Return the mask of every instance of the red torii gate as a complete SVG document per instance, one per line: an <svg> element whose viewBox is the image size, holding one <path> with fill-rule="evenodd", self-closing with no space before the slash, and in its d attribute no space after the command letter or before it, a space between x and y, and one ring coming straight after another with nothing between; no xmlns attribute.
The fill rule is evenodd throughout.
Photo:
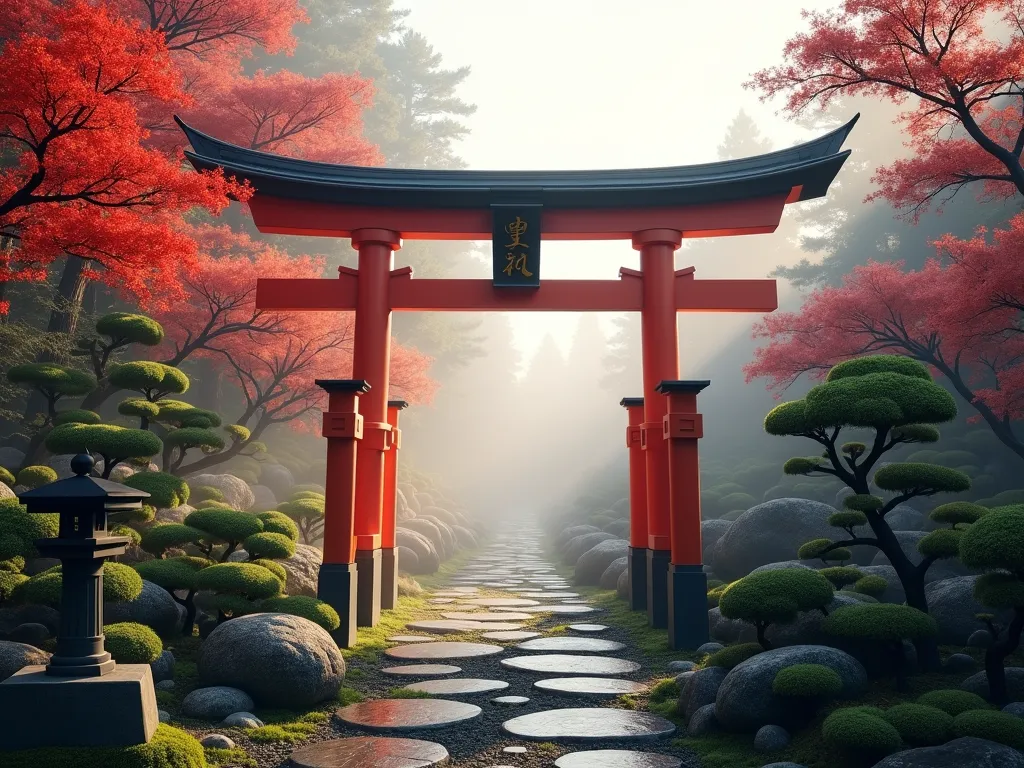
<svg viewBox="0 0 1024 768"><path fill-rule="evenodd" d="M697 440L704 434L695 394L711 382L680 382L677 312L770 312L778 307L774 280L695 280L693 267L675 270L673 257L683 238L768 233L777 228L786 204L823 196L850 153L838 151L857 119L815 141L762 156L696 166L637 170L541 172L434 171L328 165L265 154L227 144L181 124L193 148L185 154L197 169L221 168L256 188L249 206L261 232L350 238L358 254L358 269L339 267L339 280L259 279L256 306L270 310L356 311L353 379L318 382L330 395L322 431L328 442L324 558L317 591L343 618L336 638L342 647L354 643L356 626L375 626L381 609L396 604L395 491L400 401L387 402L392 311L641 311L644 398L622 401L631 412L626 444L630 446L630 604L636 609L646 608L651 626L668 628L673 648L694 648L707 640L706 581L702 568ZM393 269L393 255L404 239L493 239L495 280L412 279L412 268ZM540 240L628 239L640 254L641 270L621 268L619 280L539 280Z"/></svg>

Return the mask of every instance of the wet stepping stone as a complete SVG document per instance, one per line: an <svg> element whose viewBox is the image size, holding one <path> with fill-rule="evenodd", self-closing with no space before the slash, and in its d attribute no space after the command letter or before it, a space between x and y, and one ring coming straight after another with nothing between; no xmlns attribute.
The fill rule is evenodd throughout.
<svg viewBox="0 0 1024 768"><path fill-rule="evenodd" d="M529 740L559 742L584 742L613 739L617 741L643 741L666 737L675 732L676 726L663 718L643 712L606 708L571 708L544 711L521 716L505 722L501 728L512 736Z"/></svg>
<svg viewBox="0 0 1024 768"><path fill-rule="evenodd" d="M488 693L509 688L509 683L503 681L471 678L457 678L459 679L431 680L406 685L404 689L442 696L451 695L464 695Z"/></svg>
<svg viewBox="0 0 1024 768"><path fill-rule="evenodd" d="M482 585L485 586L495 588L504 588L517 586L521 582L486 582Z"/></svg>
<svg viewBox="0 0 1024 768"><path fill-rule="evenodd" d="M588 637L551 637L531 640L515 646L518 650L529 651L560 652L609 653L624 650L627 646L620 642Z"/></svg>
<svg viewBox="0 0 1024 768"><path fill-rule="evenodd" d="M568 753L555 761L554 766L558 768L681 768L682 762L679 758L647 752L641 752L625 750L593 750L588 751Z"/></svg>
<svg viewBox="0 0 1024 768"><path fill-rule="evenodd" d="M531 700L527 697L519 696L502 696L491 699L491 703L503 706L520 706L526 704Z"/></svg>
<svg viewBox="0 0 1024 768"><path fill-rule="evenodd" d="M434 638L425 636L409 635L398 635L387 638L388 642L410 643L421 642L433 642Z"/></svg>
<svg viewBox="0 0 1024 768"><path fill-rule="evenodd" d="M473 594L463 591L447 590L433 593L435 597L465 598L466 594ZM479 591L474 588L472 592Z"/></svg>
<svg viewBox="0 0 1024 768"><path fill-rule="evenodd" d="M533 638L540 637L542 633L527 631L490 631L482 634L481 637L489 640L512 641L518 641L527 640Z"/></svg>
<svg viewBox="0 0 1024 768"><path fill-rule="evenodd" d="M440 660L489 656L504 652L504 647L488 644L457 642L434 642L395 647L385 650L385 655L392 658L405 659L416 659L423 660L427 659Z"/></svg>
<svg viewBox="0 0 1024 768"><path fill-rule="evenodd" d="M479 718L482 712L481 707L462 702L434 699L378 699L350 705L336 711L336 717L346 724L372 731L383 732L401 732L443 728Z"/></svg>
<svg viewBox="0 0 1024 768"><path fill-rule="evenodd" d="M514 607L535 606L540 604L538 600L509 598L479 598L467 601L463 604L484 607Z"/></svg>
<svg viewBox="0 0 1024 768"><path fill-rule="evenodd" d="M442 745L427 741L411 739L372 737L354 737L321 742L304 747L292 752L289 765L293 768L350 768L354 766L374 766L378 768L426 768L446 763L450 755Z"/></svg>
<svg viewBox="0 0 1024 768"><path fill-rule="evenodd" d="M531 614L519 612L511 611L507 612L448 612L440 614L447 619L465 621L488 622L501 621L505 622L529 620L534 618Z"/></svg>
<svg viewBox="0 0 1024 768"><path fill-rule="evenodd" d="M578 598L580 597L579 593L571 592L539 592L527 593L523 592L517 594L525 595L529 594L535 597L546 599L555 599Z"/></svg>
<svg viewBox="0 0 1024 768"><path fill-rule="evenodd" d="M577 604L585 604L588 602L584 599L566 599L561 602L562 605Z"/></svg>
<svg viewBox="0 0 1024 768"><path fill-rule="evenodd" d="M388 675L399 676L424 676L422 677L449 675L458 673L463 670L459 667L450 665L436 664L416 664L381 668L381 672Z"/></svg>
<svg viewBox="0 0 1024 768"><path fill-rule="evenodd" d="M597 656L554 654L548 655L512 657L501 661L501 666L522 671L558 675L601 676L610 677L633 673L640 669L641 664L620 659ZM390 654L395 651L410 651L422 649L427 645L416 645L387 650L386 653Z"/></svg>
<svg viewBox="0 0 1024 768"><path fill-rule="evenodd" d="M529 613L543 613L548 612L556 614L582 614L596 612L596 609L587 605L576 605L552 604L548 605L533 606L520 609L521 611Z"/></svg>
<svg viewBox="0 0 1024 768"><path fill-rule="evenodd" d="M535 688L551 693L574 696L600 698L615 697L622 695L644 693L649 689L646 685L629 680L610 678L586 677L570 677L566 678L552 678L538 681L533 684Z"/></svg>
<svg viewBox="0 0 1024 768"><path fill-rule="evenodd" d="M455 602L455 598L432 598L427 600L427 603L437 605L450 604Z"/></svg>
<svg viewBox="0 0 1024 768"><path fill-rule="evenodd" d="M597 624L574 624L568 625L568 629L579 632L586 632L588 633L601 632L608 629L607 625Z"/></svg>
<svg viewBox="0 0 1024 768"><path fill-rule="evenodd" d="M444 634L469 633L490 630L501 630L510 631L521 629L523 625L514 623L492 622L483 622L463 620L425 620L408 623L405 628L416 631L430 632L436 634Z"/></svg>

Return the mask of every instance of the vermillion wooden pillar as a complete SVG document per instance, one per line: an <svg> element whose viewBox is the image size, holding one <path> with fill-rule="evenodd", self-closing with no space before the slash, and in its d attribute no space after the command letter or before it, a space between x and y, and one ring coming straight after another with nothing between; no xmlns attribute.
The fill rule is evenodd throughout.
<svg viewBox="0 0 1024 768"><path fill-rule="evenodd" d="M363 439L358 445L356 480L356 563L359 574L358 585L357 620L358 626L374 626L379 622L381 603L381 537L384 494L384 473L385 455L390 447L390 425L387 419L391 329L391 305L389 291L394 250L401 246L400 234L391 230L359 229L352 232L352 245L359 252L357 283L355 332L353 359L353 377L365 380L371 387L360 406L364 416Z"/></svg>
<svg viewBox="0 0 1024 768"><path fill-rule="evenodd" d="M392 400L387 402L388 421L391 427L391 449L385 453L383 512L381 534L381 572L382 576L380 604L381 610L391 610L397 605L398 593L398 560L396 550L398 452L401 446L401 433L399 429L399 412L409 406L405 400Z"/></svg>
<svg viewBox="0 0 1024 768"><path fill-rule="evenodd" d="M323 561L318 573L318 597L336 610L341 620L340 627L331 634L340 647L351 647L356 641L358 589L358 576L356 562L355 513L357 445L363 435L363 417L359 412L359 398L371 388L363 380L317 380L316 384L329 393L328 410L323 413L322 435L327 439L327 471L326 475Z"/></svg>
<svg viewBox="0 0 1024 768"><path fill-rule="evenodd" d="M667 414L664 419L663 442L667 443L670 472L670 510L671 563L668 575L669 642L673 649L693 650L709 640L706 597L707 583L702 562L700 484L698 441L703 435L703 416L697 412L696 394L711 384L706 381L662 381L657 390L667 397Z"/></svg>
<svg viewBox="0 0 1024 768"><path fill-rule="evenodd" d="M642 357L644 400L644 448L646 463L648 547L647 558L647 609L649 626L662 629L668 625L667 573L670 562L670 524L668 452L665 441L662 437L663 419L667 412L667 400L658 394L657 388L661 381L678 379L679 366L678 337L676 312L674 254L681 244L681 231L669 229L652 229L633 233L632 245L640 254L643 303L641 313Z"/></svg>
<svg viewBox="0 0 1024 768"><path fill-rule="evenodd" d="M647 610L647 563L648 541L646 472L646 459L643 448L644 398L624 398L619 402L628 412L628 425L626 429L626 444L629 454L629 498L630 520L630 545L628 553L628 602L631 610Z"/></svg>

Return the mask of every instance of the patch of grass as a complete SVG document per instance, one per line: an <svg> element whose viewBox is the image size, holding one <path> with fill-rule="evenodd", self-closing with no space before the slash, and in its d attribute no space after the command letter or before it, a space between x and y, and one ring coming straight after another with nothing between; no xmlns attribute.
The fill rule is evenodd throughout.
<svg viewBox="0 0 1024 768"><path fill-rule="evenodd" d="M556 625L547 629L547 633L551 634L564 633L568 631L568 624L562 624L560 625Z"/></svg>
<svg viewBox="0 0 1024 768"><path fill-rule="evenodd" d="M330 713L323 711L312 711L300 717L298 722L316 724L320 724L328 722L331 717Z"/></svg>
<svg viewBox="0 0 1024 768"><path fill-rule="evenodd" d="M663 717L673 714L677 711L680 687L674 678L660 680L651 690L648 701L648 710Z"/></svg>
<svg viewBox="0 0 1024 768"><path fill-rule="evenodd" d="M640 708L640 703L636 697L631 695L623 695L616 698L614 702L617 708L629 710L636 710Z"/></svg>
<svg viewBox="0 0 1024 768"><path fill-rule="evenodd" d="M560 748L556 744L549 742L541 742L535 745L535 750L542 753L549 754L555 753L560 751Z"/></svg>
<svg viewBox="0 0 1024 768"><path fill-rule="evenodd" d="M375 627L362 627L358 629L356 646L341 650L344 659L354 658L374 663L388 646L387 637L404 633L406 624L420 618L427 610L426 597L400 597L395 609L382 612L380 621Z"/></svg>
<svg viewBox="0 0 1024 768"><path fill-rule="evenodd" d="M236 747L232 749L204 748L206 760L210 766L218 766L222 765L240 768L257 768L258 764L256 760L248 756L244 749Z"/></svg>
<svg viewBox="0 0 1024 768"><path fill-rule="evenodd" d="M350 688L344 687L340 689L338 696L338 701L342 706L346 706L364 701L365 697L360 693Z"/></svg>
<svg viewBox="0 0 1024 768"><path fill-rule="evenodd" d="M252 741L258 743L280 742L295 743L301 741L316 732L316 725L311 723L294 722L281 725L270 725L246 730L245 734Z"/></svg>
<svg viewBox="0 0 1024 768"><path fill-rule="evenodd" d="M412 690L404 688L392 688L388 693L388 698L401 699L419 699L432 698L431 694L422 691Z"/></svg>
<svg viewBox="0 0 1024 768"><path fill-rule="evenodd" d="M367 676L366 670L359 668L350 668L346 670L346 680L351 681L357 681L365 679Z"/></svg>

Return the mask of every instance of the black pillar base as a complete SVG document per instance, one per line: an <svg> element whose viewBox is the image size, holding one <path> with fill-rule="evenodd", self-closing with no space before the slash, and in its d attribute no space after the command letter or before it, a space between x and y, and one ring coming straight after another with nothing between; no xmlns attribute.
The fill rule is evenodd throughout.
<svg viewBox="0 0 1024 768"><path fill-rule="evenodd" d="M381 577L380 610L391 610L395 608L398 601L398 561L396 548L381 548Z"/></svg>
<svg viewBox="0 0 1024 768"><path fill-rule="evenodd" d="M707 599L707 578L701 565L681 565L671 564L668 573L667 594L668 600L669 622L668 626L670 647L675 650L694 650L709 640L709 629Z"/></svg>
<svg viewBox="0 0 1024 768"><path fill-rule="evenodd" d="M356 557L356 564L359 576L358 585L357 614L357 627L373 627L379 623L381 606L381 549L373 550L357 550Z"/></svg>
<svg viewBox="0 0 1024 768"><path fill-rule="evenodd" d="M340 627L331 633L339 647L348 648L355 645L357 629L357 590L359 579L356 563L348 564L324 564L320 566L318 577L318 598L332 606L338 614L341 620Z"/></svg>
<svg viewBox="0 0 1024 768"><path fill-rule="evenodd" d="M649 626L655 628L666 628L668 624L668 604L667 577L671 554L669 550L647 550L647 609Z"/></svg>
<svg viewBox="0 0 1024 768"><path fill-rule="evenodd" d="M628 602L630 610L637 611L646 610L647 604L647 549L630 547L627 554L628 562L627 567L628 575Z"/></svg>

